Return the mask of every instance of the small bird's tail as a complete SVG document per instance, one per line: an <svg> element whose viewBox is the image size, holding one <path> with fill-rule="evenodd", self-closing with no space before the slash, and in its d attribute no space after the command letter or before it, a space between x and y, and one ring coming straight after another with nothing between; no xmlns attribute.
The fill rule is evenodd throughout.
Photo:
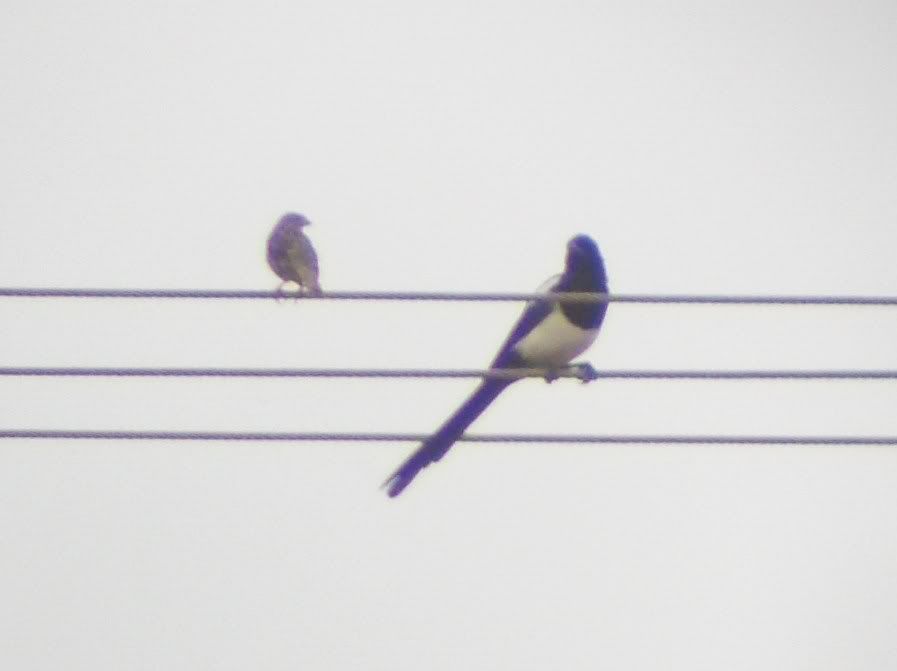
<svg viewBox="0 0 897 671"><path fill-rule="evenodd" d="M305 286L309 294L315 296L322 296L324 292L317 278L313 277Z"/></svg>
<svg viewBox="0 0 897 671"><path fill-rule="evenodd" d="M420 471L431 463L440 460L456 441L461 437L468 427L495 399L503 390L515 380L490 379L483 382L467 400L435 433L424 441L421 445L382 485L390 497L398 496L411 482Z"/></svg>

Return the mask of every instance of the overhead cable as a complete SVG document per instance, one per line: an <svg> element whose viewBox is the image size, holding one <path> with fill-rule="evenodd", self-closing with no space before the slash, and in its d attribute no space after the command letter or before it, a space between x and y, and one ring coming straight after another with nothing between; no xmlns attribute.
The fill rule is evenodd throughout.
<svg viewBox="0 0 897 671"><path fill-rule="evenodd" d="M897 306L897 296L805 295L711 295L667 294L610 294L575 292L553 293L428 292L364 291L331 291L319 295L287 293L265 290L145 289L34 288L0 287L0 297L160 299L199 299L340 300L435 301L477 302L488 301L528 301L542 299L573 303L612 302L616 303L782 305L830 305Z"/></svg>
<svg viewBox="0 0 897 671"><path fill-rule="evenodd" d="M68 367L0 367L0 376L9 377L205 377L228 378L304 378L445 379L470 378L508 379L529 378L572 378L587 381L606 379L653 380L897 380L897 370L622 370L614 369L606 370L582 369L575 367L552 371L540 368L508 369L402 369L230 368Z"/></svg>
<svg viewBox="0 0 897 671"><path fill-rule="evenodd" d="M467 442L490 443L618 444L760 445L811 446L897 446L897 436L765 436L743 435L724 436L718 435L584 435L550 434L466 434L459 439ZM204 431L40 430L0 429L0 439L106 440L238 441L339 442L422 442L429 434L346 432L252 432Z"/></svg>

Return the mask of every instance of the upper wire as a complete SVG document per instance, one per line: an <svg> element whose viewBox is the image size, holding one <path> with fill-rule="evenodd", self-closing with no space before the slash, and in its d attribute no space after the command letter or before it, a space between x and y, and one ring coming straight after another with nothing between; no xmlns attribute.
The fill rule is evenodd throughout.
<svg viewBox="0 0 897 671"><path fill-rule="evenodd" d="M545 378L574 378L585 382L604 379L656 380L897 380L897 370L599 370L587 369L585 373L579 367L573 366L554 371L540 368L505 369L359 369L197 368L99 367L0 367L0 376L17 377L165 377L270 378L392 378L447 379L470 378L493 379Z"/></svg>
<svg viewBox="0 0 897 671"><path fill-rule="evenodd" d="M581 435L559 434L466 434L458 439L463 442L496 443L624 444L759 445L821 446L897 446L897 436L789 436L705 435ZM110 440L242 441L347 442L420 442L428 438L428 434L402 433L271 432L185 431L56 430L0 429L0 439Z"/></svg>
<svg viewBox="0 0 897 671"><path fill-rule="evenodd" d="M798 305L832 305L897 306L897 296L803 295L720 295L660 294L611 294L576 292L542 293L436 292L357 291L331 291L318 295L262 290L145 289L35 288L0 287L0 297L77 298L170 299L257 299L346 300L432 301L480 302L485 301L530 301L540 299L571 303L593 303L597 302L675 304Z"/></svg>

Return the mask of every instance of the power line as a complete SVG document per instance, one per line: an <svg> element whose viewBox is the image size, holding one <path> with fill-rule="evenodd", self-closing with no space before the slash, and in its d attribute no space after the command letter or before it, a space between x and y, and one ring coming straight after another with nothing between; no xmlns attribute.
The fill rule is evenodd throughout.
<svg viewBox="0 0 897 671"><path fill-rule="evenodd" d="M897 306L897 296L863 296L831 295L826 296L790 295L711 295L641 294L557 293L420 292L331 291L319 296L256 290L139 289L34 288L0 288L0 297L160 299L268 299L337 300L441 301L481 302L486 301L525 301L545 299L576 303L613 302L618 303L780 305L836 305Z"/></svg>
<svg viewBox="0 0 897 671"><path fill-rule="evenodd" d="M544 378L548 375L559 378L572 378L588 381L606 379L652 380L897 380L897 370L604 370L594 371L571 368L554 371L538 368L498 370L468 369L443 370L437 369L283 369L261 368L174 368L108 367L0 367L0 376L35 377L207 377L230 378L328 378L431 379L484 378L499 379Z"/></svg>
<svg viewBox="0 0 897 671"><path fill-rule="evenodd" d="M658 444L727 445L852 446L897 446L897 436L711 436L673 435L578 435L534 434L493 434L485 435L469 434L461 437L460 441L486 443L550 443L573 444ZM429 434L393 433L266 432L136 431L57 430L20 430L0 429L0 439L110 440L242 441L343 442L422 442Z"/></svg>

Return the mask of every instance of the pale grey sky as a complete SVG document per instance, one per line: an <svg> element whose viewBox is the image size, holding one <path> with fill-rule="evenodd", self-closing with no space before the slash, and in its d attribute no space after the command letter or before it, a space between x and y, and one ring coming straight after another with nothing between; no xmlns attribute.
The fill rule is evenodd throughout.
<svg viewBox="0 0 897 671"><path fill-rule="evenodd" d="M896 294L897 138L897 4L881 2L506 2L4 3L0 9L0 227L0 286L273 289L278 283L264 262L264 240L278 215L293 209L310 217L325 290L528 291L561 269L566 239L582 231L599 241L614 292ZM896 665L897 451L885 448L655 447L462 444L391 501L376 487L415 446L408 444L217 444L7 441L0 444L0 667L12 669L594 669L893 669ZM516 304L1 300L2 366L478 367L487 364L521 308ZM7 379L0 380L0 428L430 432L464 399L472 381ZM557 382L528 381L511 387L475 425L476 432L897 435L893 382ZM589 359L597 368L896 368L897 310L885 309L613 305Z"/></svg>

